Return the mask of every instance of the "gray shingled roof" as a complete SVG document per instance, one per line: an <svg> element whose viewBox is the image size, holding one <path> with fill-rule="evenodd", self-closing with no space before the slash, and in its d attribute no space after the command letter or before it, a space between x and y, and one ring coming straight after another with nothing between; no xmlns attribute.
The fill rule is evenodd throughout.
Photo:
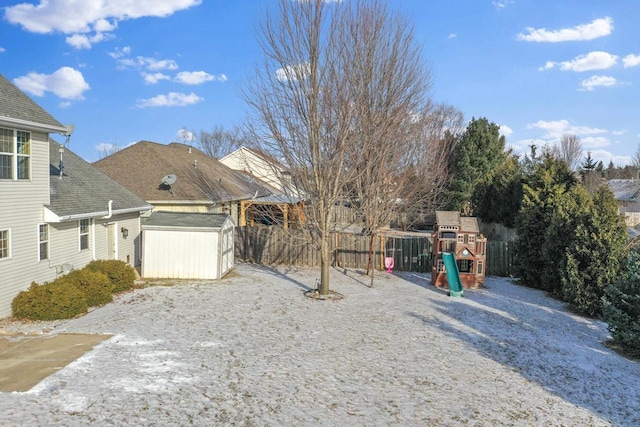
<svg viewBox="0 0 640 427"><path fill-rule="evenodd" d="M204 213L182 212L171 212L157 211L152 213L149 217L142 219L142 227L164 227L199 228L221 228L229 215L221 213Z"/></svg>
<svg viewBox="0 0 640 427"><path fill-rule="evenodd" d="M460 229L460 231L471 232L478 232L479 230L478 222L476 217L462 217L458 211L436 211L436 222L438 226L443 225L449 225L458 226Z"/></svg>
<svg viewBox="0 0 640 427"><path fill-rule="evenodd" d="M64 129L64 126L54 118L0 73L0 118L4 119L11 122L16 120L38 124L53 128L52 130Z"/></svg>
<svg viewBox="0 0 640 427"><path fill-rule="evenodd" d="M146 141L140 141L92 164L151 204L155 201L173 200L177 203L181 202L211 202L215 203L248 199L270 195L274 190L260 181L233 170L197 149L183 144L173 143L167 145ZM177 179L170 192L168 187L162 185L162 178L170 174L176 175Z"/></svg>
<svg viewBox="0 0 640 427"><path fill-rule="evenodd" d="M640 180L636 179L614 179L607 182L610 189L614 194L615 199L619 201L638 201L638 194L640 191Z"/></svg>
<svg viewBox="0 0 640 427"><path fill-rule="evenodd" d="M51 203L47 208L60 217L97 213L107 211L109 200L113 200L112 210L116 213L120 211L144 211L153 208L142 199L67 149L62 153L63 167L62 177L60 180L60 154L59 150L60 144L50 139L49 143L50 151L50 179Z"/></svg>

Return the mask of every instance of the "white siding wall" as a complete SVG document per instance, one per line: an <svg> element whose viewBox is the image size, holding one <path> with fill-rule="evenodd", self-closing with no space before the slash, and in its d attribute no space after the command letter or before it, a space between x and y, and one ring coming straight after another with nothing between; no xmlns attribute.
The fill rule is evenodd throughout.
<svg viewBox="0 0 640 427"><path fill-rule="evenodd" d="M97 220L95 229L96 233L96 259L108 259L109 254L108 239L109 224L113 224L115 230L117 250L117 259L126 262L132 266L139 265L140 253L140 249L139 245L140 239L140 221L138 213L129 213L131 214L118 215L108 219ZM123 237L122 228L128 229L128 238Z"/></svg>
<svg viewBox="0 0 640 427"><path fill-rule="evenodd" d="M178 229L147 229L142 232L143 247L142 276L146 278L212 279L219 278L218 264L219 266L218 254L219 240L220 236L219 231L214 231Z"/></svg>
<svg viewBox="0 0 640 427"><path fill-rule="evenodd" d="M0 229L11 228L11 258L0 260L0 319L11 315L11 302L18 292L27 288L32 281L31 277L38 277L46 272L48 267L44 264L38 262L38 231L37 224L43 222L43 205L49 204L49 148L46 134L38 133L31 133L31 181L0 181Z"/></svg>

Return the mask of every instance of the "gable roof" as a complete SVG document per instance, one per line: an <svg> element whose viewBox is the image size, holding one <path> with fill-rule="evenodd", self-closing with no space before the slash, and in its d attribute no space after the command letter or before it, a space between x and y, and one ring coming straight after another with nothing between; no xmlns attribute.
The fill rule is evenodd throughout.
<svg viewBox="0 0 640 427"><path fill-rule="evenodd" d="M50 182L50 204L46 207L54 216L45 214L47 222L55 222L67 220L105 216L109 214L109 201L112 200L112 214L150 210L152 206L93 166L82 159L66 148L60 154L60 144L50 138L49 142ZM60 159L62 153L62 176L60 172Z"/></svg>
<svg viewBox="0 0 640 427"><path fill-rule="evenodd" d="M476 217L462 217L458 211L436 211L436 224L439 226L444 225L459 226L460 231L469 232L479 232L479 228L478 223Z"/></svg>
<svg viewBox="0 0 640 427"><path fill-rule="evenodd" d="M243 146L226 155L219 160L224 163L226 159L237 157L244 160L245 155L248 154L258 158L269 164L270 166L285 172L287 168L273 156L261 150L253 148Z"/></svg>
<svg viewBox="0 0 640 427"><path fill-rule="evenodd" d="M53 132L62 133L66 132L66 128L0 73L0 125L21 127L26 129L47 132Z"/></svg>
<svg viewBox="0 0 640 427"><path fill-rule="evenodd" d="M271 194L274 190L261 182L231 169L203 152L193 147L175 142L168 145L147 141L140 141L130 146L94 163L96 167L150 203L161 201L216 203L261 197ZM178 180L170 187L162 185L163 176L174 174Z"/></svg>

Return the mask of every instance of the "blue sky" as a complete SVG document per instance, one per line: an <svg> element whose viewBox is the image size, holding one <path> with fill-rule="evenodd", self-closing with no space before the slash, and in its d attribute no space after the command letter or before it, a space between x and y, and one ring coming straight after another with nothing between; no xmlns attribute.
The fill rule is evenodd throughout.
<svg viewBox="0 0 640 427"><path fill-rule="evenodd" d="M0 23L0 71L62 123L75 125L69 148L90 162L100 159L109 145L123 147L143 139L163 143L181 141L182 129L195 133L221 125L229 128L242 122L248 110L239 92L261 58L255 34L257 20L269 0L21 0L5 0ZM576 134L595 159L620 165L629 163L640 142L640 2L630 0L389 0L389 4L405 13L415 25L416 36L433 79L431 94L434 101L450 104L464 113L466 119L485 117L500 125L509 145L521 153L530 145L555 144L563 134Z"/></svg>

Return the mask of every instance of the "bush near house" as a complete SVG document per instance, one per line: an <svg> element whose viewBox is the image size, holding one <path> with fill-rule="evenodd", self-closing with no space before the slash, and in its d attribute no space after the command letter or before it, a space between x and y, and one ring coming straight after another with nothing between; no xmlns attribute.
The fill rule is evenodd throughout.
<svg viewBox="0 0 640 427"><path fill-rule="evenodd" d="M29 289L21 292L16 296L12 302L12 311L14 317L33 320L40 320L44 321L73 318L81 314L86 313L88 308L87 301L83 293L76 286L69 282L63 281L56 281L40 285L33 282Z"/></svg>
<svg viewBox="0 0 640 427"><path fill-rule="evenodd" d="M623 352L633 357L640 358L640 253L633 251L628 256L626 270L617 282L606 289L603 299L602 309L605 320L608 324L608 328L612 335L612 341L614 345L620 346Z"/></svg>
<svg viewBox="0 0 640 427"><path fill-rule="evenodd" d="M84 269L73 271L50 282L40 285L34 282L29 289L21 292L15 297L12 303L12 312L14 317L24 319L45 321L72 318L87 312L88 308L104 304L113 301L113 293L119 293L133 288L136 276L135 270L123 261L115 260L100 260L89 263Z"/></svg>
<svg viewBox="0 0 640 427"><path fill-rule="evenodd" d="M97 271L93 271L85 268L80 270L75 270L61 277L57 278L54 282L60 281L69 283L77 287L84 295L89 307L99 306L107 303L113 301L113 284L105 274Z"/></svg>
<svg viewBox="0 0 640 427"><path fill-rule="evenodd" d="M109 278L113 286L112 293L118 293L133 289L136 276L135 270L133 268L123 261L117 260L95 260L86 265L86 269L103 273Z"/></svg>

